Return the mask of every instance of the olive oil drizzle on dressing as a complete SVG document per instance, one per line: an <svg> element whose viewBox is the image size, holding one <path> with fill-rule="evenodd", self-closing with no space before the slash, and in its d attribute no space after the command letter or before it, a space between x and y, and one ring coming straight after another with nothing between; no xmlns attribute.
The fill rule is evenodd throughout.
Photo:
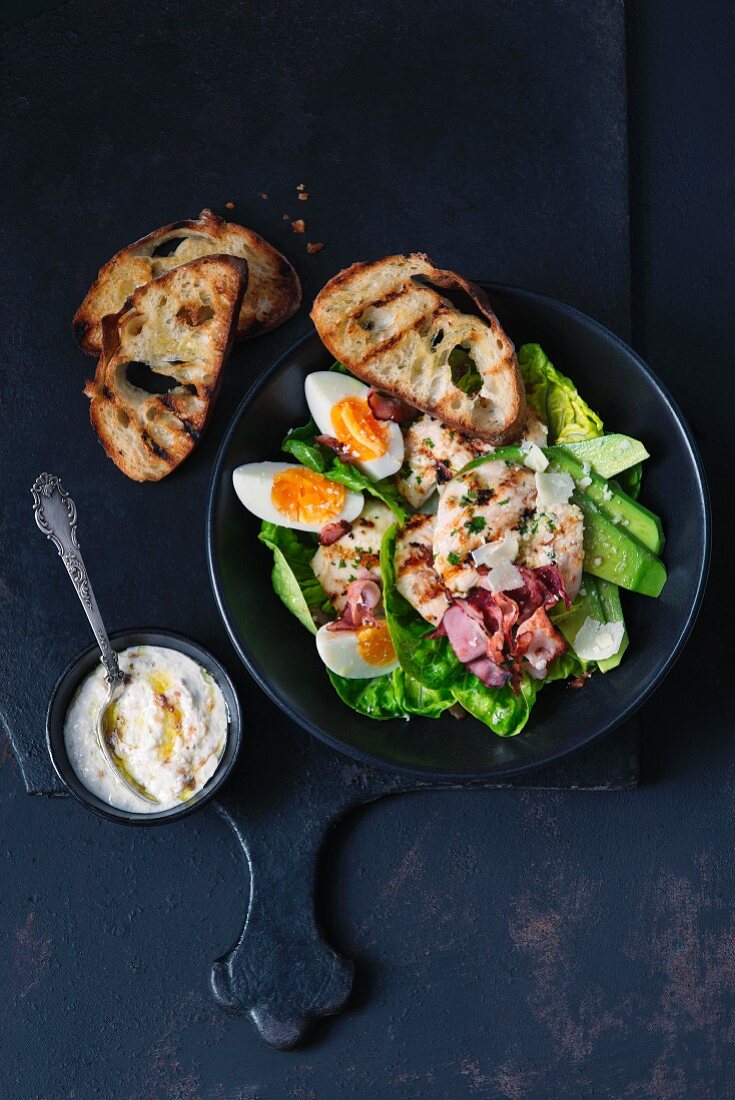
<svg viewBox="0 0 735 1100"><path fill-rule="evenodd" d="M180 692L174 690L175 685L169 674L163 670L155 670L147 673L147 679L155 695L156 703L162 714L162 730L160 743L157 748L158 756L164 763L170 760L177 742L183 734L183 712L175 700ZM106 742L115 755L118 766L128 779L146 796L151 797L150 793L131 773L124 758L117 752L117 747L123 739L124 722L116 701L106 711L103 720L103 732ZM195 778L189 775L177 797L184 801L195 787Z"/></svg>

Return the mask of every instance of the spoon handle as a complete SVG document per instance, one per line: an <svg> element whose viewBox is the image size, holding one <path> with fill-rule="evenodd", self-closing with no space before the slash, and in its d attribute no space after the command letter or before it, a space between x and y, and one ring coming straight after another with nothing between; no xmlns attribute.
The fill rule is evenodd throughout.
<svg viewBox="0 0 735 1100"><path fill-rule="evenodd" d="M101 652L101 658L106 670L106 682L110 688L122 682L123 676L119 668L117 656L109 641L79 548L76 529L77 519L76 507L57 476L43 472L36 480L32 488L34 513L38 527L55 545L71 579L94 633Z"/></svg>

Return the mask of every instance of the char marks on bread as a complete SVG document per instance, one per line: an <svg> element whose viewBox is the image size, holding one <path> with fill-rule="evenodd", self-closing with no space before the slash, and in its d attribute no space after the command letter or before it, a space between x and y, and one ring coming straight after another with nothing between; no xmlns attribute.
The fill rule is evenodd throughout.
<svg viewBox="0 0 735 1100"><path fill-rule="evenodd" d="M375 262L355 264L330 280L316 298L311 316L326 348L356 376L377 389L397 397L458 430L496 445L514 441L523 429L526 414L525 393L513 345L496 318L482 289L453 273L436 268L425 254L395 255ZM456 348L462 351L465 364L473 370L477 379L470 392L460 387L450 357ZM460 296L467 304L467 311L453 303Z"/></svg>
<svg viewBox="0 0 735 1100"><path fill-rule="evenodd" d="M91 400L89 418L107 454L127 476L136 481L158 481L173 470L193 451L208 420L216 398L223 369L235 334L240 308L248 283L248 265L243 258L213 255L193 260L137 288L120 311L103 319L103 348L93 381L88 382L84 392Z"/></svg>
<svg viewBox="0 0 735 1100"><path fill-rule="evenodd" d="M186 263L207 255L230 255L246 260L249 272L248 290L241 304L236 333L238 339L249 338L271 330L288 318L298 309L301 299L301 287L297 274L287 259L254 231L224 220L208 209L203 209L199 218L172 223L145 236L117 253L103 266L73 319L73 333L86 354L99 356L102 351L102 321L106 315L117 314L137 288Z"/></svg>

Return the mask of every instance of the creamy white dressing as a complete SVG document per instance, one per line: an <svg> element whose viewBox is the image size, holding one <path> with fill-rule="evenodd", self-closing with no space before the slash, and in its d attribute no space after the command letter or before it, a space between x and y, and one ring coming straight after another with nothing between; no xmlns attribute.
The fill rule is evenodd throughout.
<svg viewBox="0 0 735 1100"><path fill-rule="evenodd" d="M223 694L208 672L181 652L164 647L140 646L129 648L118 654L120 668L128 679L125 690L108 715L108 741L130 776L159 800L158 805L137 797L118 782L103 758L96 741L95 721L107 694L102 665L88 675L77 690L66 715L64 733L68 761L85 787L114 808L141 813L154 813L182 805L206 784L216 770L227 740L228 716Z"/></svg>

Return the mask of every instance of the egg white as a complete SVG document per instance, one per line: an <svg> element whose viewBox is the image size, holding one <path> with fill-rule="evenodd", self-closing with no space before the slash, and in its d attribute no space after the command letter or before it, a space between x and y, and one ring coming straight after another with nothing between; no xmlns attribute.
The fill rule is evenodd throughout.
<svg viewBox="0 0 735 1100"><path fill-rule="evenodd" d="M332 407L347 397L367 398L370 388L358 380L334 371L321 371L309 374L305 381L305 397L311 414L321 433L334 436L334 430L331 418ZM354 464L372 480L380 480L397 472L402 466L404 455L404 441L399 425L390 421L380 421L387 433L388 448L384 454L372 460L363 461L356 459Z"/></svg>
<svg viewBox="0 0 735 1100"><path fill-rule="evenodd" d="M344 505L339 514L321 523L311 524L293 520L276 509L271 498L273 480L276 474L287 469L298 468L293 463L266 461L241 465L233 471L233 486L240 501L247 510L262 520L295 530L318 533L326 522L345 520L351 522L357 518L363 509L364 498L362 493L347 490Z"/></svg>
<svg viewBox="0 0 735 1100"><path fill-rule="evenodd" d="M328 669L337 674L348 679L366 679L388 674L400 666L397 659L382 665L371 664L365 661L359 652L357 634L352 631L329 631L326 625L318 629L316 636L316 646L320 657Z"/></svg>

